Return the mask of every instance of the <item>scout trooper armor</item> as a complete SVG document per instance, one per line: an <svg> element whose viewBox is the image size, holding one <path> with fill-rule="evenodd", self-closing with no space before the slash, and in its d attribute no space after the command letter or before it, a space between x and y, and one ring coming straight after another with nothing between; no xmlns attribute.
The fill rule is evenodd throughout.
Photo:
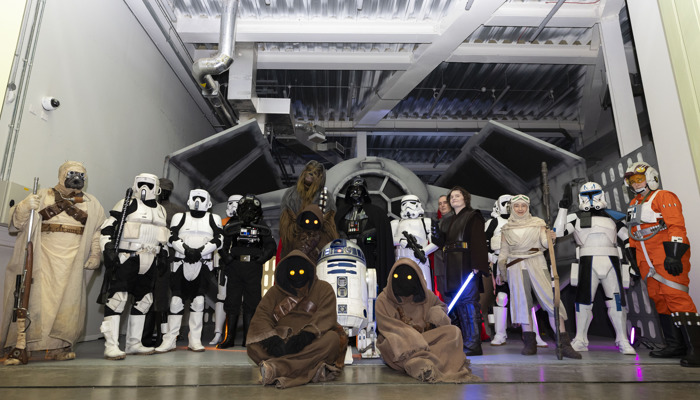
<svg viewBox="0 0 700 400"><path fill-rule="evenodd" d="M599 284L603 286L608 314L616 333L615 341L621 353L635 356L636 352L629 342L626 330L626 314L623 288L629 285L629 267L621 264L622 256L621 250L617 245L617 238L628 245L628 228L623 224L624 214L607 209L604 193L601 186L594 182L587 182L579 189L579 213L568 214L568 204L564 201L560 202L560 207L554 226L558 238L573 233L577 246L577 256L579 263L572 264L571 277L571 286L578 286L576 300L576 318L577 332L571 346L578 351L588 351L588 342L587 333L592 317L592 302Z"/></svg>
<svg viewBox="0 0 700 400"><path fill-rule="evenodd" d="M158 354L174 350L176 346L176 341L182 321L185 301L191 300L189 318L189 341L188 348L193 351L205 351L201 341L201 335L203 323L204 300L206 275L214 269L214 252L221 247L223 239L223 231L220 216L207 212L211 205L210 195L207 191L200 189L191 190L187 204L190 211L174 215L171 221L171 235L169 240L170 244L175 251L175 259L171 268L171 287L172 295L168 319L168 330L163 336L162 345L155 349Z"/></svg>
<svg viewBox="0 0 700 400"><path fill-rule="evenodd" d="M129 204L124 208L124 199L117 203L110 213L110 217L102 225L100 245L105 257L105 265L112 270L107 292L108 299L105 305L105 317L100 329L105 337L105 358L115 360L124 358L126 354L153 354L154 348L142 346L141 339L146 315L153 302L152 289L156 275L155 268L156 262L165 262L167 255L163 248L169 235L167 226L165 209L155 201L160 190L158 178L154 175L144 173L135 177L133 188L133 197L128 200ZM131 310L127 329L126 352L120 351L118 346L119 326L120 316L126 305L129 293L134 296L134 304ZM118 226L122 218L122 209L127 211L118 248L115 249Z"/></svg>
<svg viewBox="0 0 700 400"><path fill-rule="evenodd" d="M424 212L419 198L414 195L407 195L402 197L401 202L400 220L394 220L390 222L392 230L395 249L395 255L397 260L400 258L409 258L415 261L419 265L429 289L433 291L433 281L431 276L430 263L427 256L437 250L438 246L430 242L431 222L430 218L423 218ZM409 241L413 242L413 246Z"/></svg>

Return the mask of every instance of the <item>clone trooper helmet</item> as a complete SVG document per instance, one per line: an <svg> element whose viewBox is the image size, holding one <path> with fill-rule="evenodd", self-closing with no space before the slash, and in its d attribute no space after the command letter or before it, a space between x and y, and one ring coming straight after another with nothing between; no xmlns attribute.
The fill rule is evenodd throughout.
<svg viewBox="0 0 700 400"><path fill-rule="evenodd" d="M633 189L629 179L635 175L644 175L646 180L647 186L650 190L657 190L659 187L659 175L657 170L646 163L642 161L633 163L633 164L628 167L624 176L624 180L625 184L628 188ZM643 192L646 188L641 188L639 189L634 191L638 193Z"/></svg>
<svg viewBox="0 0 700 400"><path fill-rule="evenodd" d="M587 182L580 187L578 198L579 196L579 209L583 211L590 211L591 209L600 210L608 207L605 199L605 195L600 185L595 182Z"/></svg>
<svg viewBox="0 0 700 400"><path fill-rule="evenodd" d="M254 195L248 194L239 201L237 210L240 221L244 224L251 224L258 223L262 217L262 207L260 202L258 198Z"/></svg>
<svg viewBox="0 0 700 400"><path fill-rule="evenodd" d="M229 217L233 217L237 215L237 210L239 202L242 198L244 196L235 194L236 195L231 195L228 199L226 211L227 216Z"/></svg>
<svg viewBox="0 0 700 400"><path fill-rule="evenodd" d="M503 218L507 219L510 213L510 209L509 207L511 199L513 196L509 194L504 194L499 197L496 203L497 209L497 216L499 215Z"/></svg>
<svg viewBox="0 0 700 400"><path fill-rule="evenodd" d="M135 177L133 188L135 197L140 198L142 201L155 200L161 192L158 176L147 173L141 173Z"/></svg>
<svg viewBox="0 0 700 400"><path fill-rule="evenodd" d="M401 202L400 219L413 219L421 217L425 214L421 204L420 200L417 196L413 195L407 195L402 197Z"/></svg>
<svg viewBox="0 0 700 400"><path fill-rule="evenodd" d="M209 193L205 190L201 189L195 189L190 191L189 198L187 204L189 210L194 211L207 211L212 205Z"/></svg>

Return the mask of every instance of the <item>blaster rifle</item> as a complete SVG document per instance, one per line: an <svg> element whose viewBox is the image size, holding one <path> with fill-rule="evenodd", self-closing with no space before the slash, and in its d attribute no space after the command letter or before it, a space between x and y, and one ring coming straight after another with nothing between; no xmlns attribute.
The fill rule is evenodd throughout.
<svg viewBox="0 0 700 400"><path fill-rule="evenodd" d="M406 247L412 250L415 258L419 260L424 264L427 260L425 253L421 245L417 241L414 235L411 234L406 231L403 231L402 234L405 238L407 242L407 246Z"/></svg>
<svg viewBox="0 0 700 400"><path fill-rule="evenodd" d="M563 359L561 340L560 323L560 286L556 263L556 259L554 251L554 244L548 233L547 235L548 247L550 259L553 296L554 315L555 325L556 354L558 361ZM545 210L545 215L546 229L549 229L549 224L551 219L550 206L549 202L550 198L548 179L548 170L546 162L542 162L541 166L542 184L543 203Z"/></svg>
<svg viewBox="0 0 700 400"><path fill-rule="evenodd" d="M15 296L15 303L16 307L13 313L13 319L16 323L17 329L17 337L15 346L10 352L8 358L4 361L4 365L28 364L28 356L26 348L26 343L27 339L26 335L31 322L28 311L33 269L33 255L34 255L32 238L34 221L36 210L32 209L30 214L27 231L27 240L25 250L25 262L22 274L17 276ZM33 195L37 194L39 178L34 178L33 190L32 191Z"/></svg>
<svg viewBox="0 0 700 400"><path fill-rule="evenodd" d="M122 238L124 225L126 221L127 213L127 209L130 203L131 198L133 194L133 190L131 187L127 189L122 208L121 216L116 230L113 234L111 240L114 244L114 248L118 253L119 246ZM114 269L106 266L104 279L101 288L97 301L98 304L106 304L110 285L115 275Z"/></svg>

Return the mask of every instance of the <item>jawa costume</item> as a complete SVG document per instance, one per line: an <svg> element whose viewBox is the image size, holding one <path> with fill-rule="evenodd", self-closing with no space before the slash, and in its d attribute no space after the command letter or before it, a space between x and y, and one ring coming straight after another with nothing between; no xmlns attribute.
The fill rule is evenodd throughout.
<svg viewBox="0 0 700 400"><path fill-rule="evenodd" d="M348 341L347 337L337 322L335 294L330 284L317 278L315 271L315 264L299 250L294 250L278 264L275 273L275 285L268 291L259 304L251 321L246 341L248 355L259 366L263 385L274 385L279 388L284 388L302 385L311 382L320 382L332 380L341 372Z"/></svg>
<svg viewBox="0 0 700 400"><path fill-rule="evenodd" d="M31 195L16 205L10 220L10 231L19 231L12 257L6 269L5 276L2 329L0 333L0 349L15 346L18 331L15 323L11 323L15 277L23 271L30 213L32 209L36 209L32 235L34 248L33 279L28 310L31 322L26 333L26 349L30 351L47 350L46 359L69 360L76 357L71 348L84 329L86 306L86 293L83 269L97 269L100 265L99 228L105 218L104 209L95 197L81 191L87 178L85 168L80 162L68 161L59 168L59 182L54 188L40 189L36 195Z"/></svg>
<svg viewBox="0 0 700 400"><path fill-rule="evenodd" d="M283 258L290 252L295 249L294 242L299 232L299 228L297 224L297 219L301 210L312 204L318 205L322 212L323 218L322 233L332 239L338 238L335 221L336 211L335 202L325 186L326 178L325 166L318 162L313 160L308 162L301 173L295 186L289 188L285 191L281 203L281 211L279 229L281 249L279 258Z"/></svg>
<svg viewBox="0 0 700 400"><path fill-rule="evenodd" d="M395 370L404 371L413 378L429 383L446 382L462 383L467 382L477 382L481 379L471 374L468 360L462 351L462 338L459 328L453 326L446 312L446 306L427 287L421 271L415 262L407 258L400 258L392 267L385 290L380 293L376 301L376 317L379 334L377 344L385 363Z"/></svg>
<svg viewBox="0 0 700 400"><path fill-rule="evenodd" d="M297 218L297 233L294 238L293 245L293 249L301 250L305 254L312 260L316 261L322 248L338 237L332 237L333 233L323 229L323 215L321 209L316 204L311 204L302 209Z"/></svg>

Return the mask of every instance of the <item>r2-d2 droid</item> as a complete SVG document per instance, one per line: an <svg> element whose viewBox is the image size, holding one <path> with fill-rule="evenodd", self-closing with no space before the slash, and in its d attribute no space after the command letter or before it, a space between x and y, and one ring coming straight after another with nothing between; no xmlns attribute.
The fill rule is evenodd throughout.
<svg viewBox="0 0 700 400"><path fill-rule="evenodd" d="M336 294L338 322L345 330L348 336L357 336L357 349L363 358L376 358L380 356L376 346L376 331L374 317L374 301L377 296L377 282L375 270L366 268L365 257L359 246L349 240L341 239L335 239L321 250L317 263L317 276L322 280L330 283ZM352 364L352 349L348 347L345 363Z"/></svg>

